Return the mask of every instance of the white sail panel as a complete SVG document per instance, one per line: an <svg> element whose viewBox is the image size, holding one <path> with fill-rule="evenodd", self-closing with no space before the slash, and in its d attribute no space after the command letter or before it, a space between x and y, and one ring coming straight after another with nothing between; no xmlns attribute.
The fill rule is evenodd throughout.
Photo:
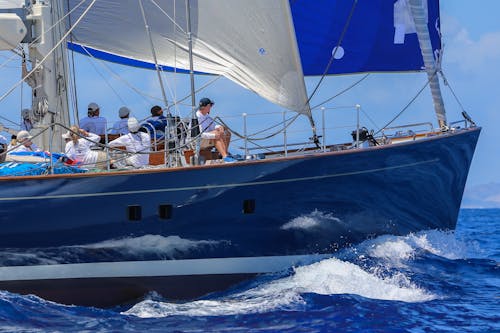
<svg viewBox="0 0 500 333"><path fill-rule="evenodd" d="M309 112L305 107L307 98L288 0L200 0L191 2L191 20L193 41L194 71L222 75L265 98L286 108L300 112ZM186 12L185 1L159 1L143 0L144 17L138 0L108 0L96 2L73 32L74 43L123 57L146 62L154 62L144 18L149 27L158 61L160 65L184 69L189 69ZM87 7L83 6L74 11L71 16L71 22L75 22ZM75 0L70 2L75 7L79 2Z"/></svg>
<svg viewBox="0 0 500 333"><path fill-rule="evenodd" d="M0 0L0 9L7 9L22 8L25 3L25 0Z"/></svg>

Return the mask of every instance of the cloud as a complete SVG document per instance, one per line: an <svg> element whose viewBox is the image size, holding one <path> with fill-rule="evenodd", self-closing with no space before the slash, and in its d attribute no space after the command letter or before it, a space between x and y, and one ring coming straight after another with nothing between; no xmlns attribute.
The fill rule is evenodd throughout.
<svg viewBox="0 0 500 333"><path fill-rule="evenodd" d="M457 30L451 40L445 46L445 58L448 63L459 67L459 69L467 73L481 73L496 71L500 70L500 31L486 33L482 35L476 40L472 39L468 31L462 28Z"/></svg>
<svg viewBox="0 0 500 333"><path fill-rule="evenodd" d="M492 182L492 183L477 185L466 189L462 202L462 208L500 208L500 183L496 183Z"/></svg>

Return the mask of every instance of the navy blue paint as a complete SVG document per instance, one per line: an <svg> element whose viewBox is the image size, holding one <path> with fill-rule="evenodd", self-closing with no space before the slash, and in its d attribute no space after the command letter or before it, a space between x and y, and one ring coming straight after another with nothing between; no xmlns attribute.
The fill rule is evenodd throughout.
<svg viewBox="0 0 500 333"><path fill-rule="evenodd" d="M142 194L37 200L0 201L0 247L34 247L85 244L109 239L150 234L181 237L186 239L220 241L219 245L187 253L179 253L176 258L195 258L329 253L333 249L363 240L374 235L387 234L404 235L409 232L427 229L454 229L469 167L480 130L472 129L457 134L363 151L322 154L295 159L270 160L262 162L239 163L217 167L190 168L173 171L132 173L111 175L58 176L53 178L36 177L26 180L6 178L0 180L0 198L42 195L68 195L78 193L99 193L180 187L198 187L206 185L208 179L211 185L238 184L357 172L420 163L414 166L314 180L246 186ZM341 219L341 223L334 223L331 219L314 228L303 230L282 230L282 225L294 218L316 211ZM127 221L126 209L128 205L142 205L142 222ZM157 215L159 204L173 204L172 219L165 221ZM242 214L242 202L248 199L255 199L256 208L254 214Z"/></svg>

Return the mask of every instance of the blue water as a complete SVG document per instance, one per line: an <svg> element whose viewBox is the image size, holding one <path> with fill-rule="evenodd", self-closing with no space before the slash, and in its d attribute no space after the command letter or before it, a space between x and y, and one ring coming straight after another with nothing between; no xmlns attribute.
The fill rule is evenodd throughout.
<svg viewBox="0 0 500 333"><path fill-rule="evenodd" d="M66 306L46 301L34 296L21 296L0 290L0 332L137 332L315 332L500 332L500 209L477 210L470 209L461 211L456 232L427 231L402 237L383 236L335 254L332 258L278 274L259 277L235 289L201 300L185 303L170 303L153 294L133 306L108 310L85 307Z"/></svg>

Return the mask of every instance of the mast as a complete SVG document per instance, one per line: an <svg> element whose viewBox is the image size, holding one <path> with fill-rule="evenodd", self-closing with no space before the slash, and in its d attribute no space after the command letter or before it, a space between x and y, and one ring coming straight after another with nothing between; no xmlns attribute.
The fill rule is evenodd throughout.
<svg viewBox="0 0 500 333"><path fill-rule="evenodd" d="M191 102L192 106L191 115L191 137L196 138L195 143L196 146L194 151L195 153L195 164L198 164L199 157L200 141L201 141L200 134L200 130L198 124L198 120L196 116L195 85L193 59L192 38L191 15L190 0L186 0L187 29L189 60L190 85L191 93Z"/></svg>
<svg viewBox="0 0 500 333"><path fill-rule="evenodd" d="M442 129L447 129L447 122L443 99L440 88L439 80L437 73L439 70L435 60L428 27L428 18L426 2L428 0L406 0L410 9L410 13L413 19L419 42L430 87L439 127Z"/></svg>
<svg viewBox="0 0 500 333"><path fill-rule="evenodd" d="M58 122L68 127L70 123L67 88L67 64L65 43L61 43L56 47L57 42L61 40L66 31L65 22L62 18L64 14L62 4L58 1L46 2L31 0L31 4L28 8L31 13L25 17L33 23L32 35L33 42L28 45L29 56L32 66L31 70L23 75L32 89L32 110L34 125L31 135L35 136L34 142L46 150L63 151L63 144L61 133L66 130L59 126L50 125Z"/></svg>

